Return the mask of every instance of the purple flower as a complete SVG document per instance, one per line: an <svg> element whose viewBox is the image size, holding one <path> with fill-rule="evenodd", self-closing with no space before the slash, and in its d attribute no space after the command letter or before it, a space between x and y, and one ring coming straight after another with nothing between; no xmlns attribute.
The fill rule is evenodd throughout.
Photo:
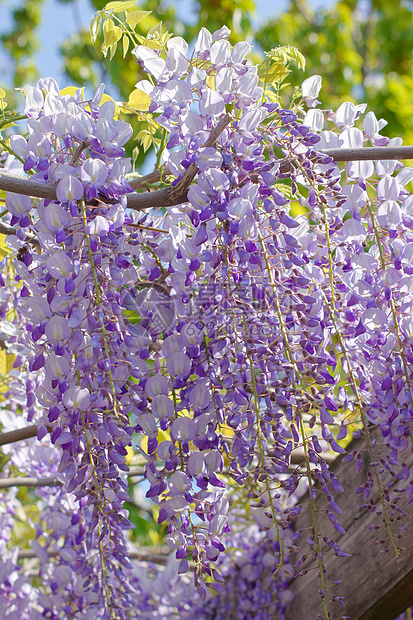
<svg viewBox="0 0 413 620"><path fill-rule="evenodd" d="M57 186L56 192L58 200L62 203L68 203L73 202L82 198L84 192L82 183L75 177L71 176L67 176L60 180Z"/></svg>

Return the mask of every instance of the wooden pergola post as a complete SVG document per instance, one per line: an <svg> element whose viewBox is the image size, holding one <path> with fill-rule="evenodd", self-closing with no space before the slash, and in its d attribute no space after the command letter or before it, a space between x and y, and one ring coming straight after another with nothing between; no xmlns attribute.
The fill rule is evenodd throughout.
<svg viewBox="0 0 413 620"><path fill-rule="evenodd" d="M368 450L362 452L363 464L360 472L356 474L355 465L343 464L340 457L332 466L344 489L344 493L337 495L336 500L343 512L338 518L347 534L340 534L335 530L326 516L321 516L320 533L334 540L349 557L336 557L331 549L325 545L323 549L323 562L327 570L325 577L328 585L341 578L342 583L333 589L334 594L345 597L345 607L339 603L328 603L334 620L346 615L352 620L393 620L406 610L413 602L413 502L409 504L405 493L395 493L401 497L396 506L395 515L401 515L403 511L408 515L393 522L396 544L403 549L398 557L389 542L381 517L366 508L359 508L363 501L363 494L355 494L355 489L367 480L370 458ZM294 594L294 599L287 611L287 620L313 620L322 610L317 573L319 568L314 568L305 575L294 580L291 586ZM312 526L311 510L304 508L296 521L295 529L302 529L303 550L306 545L307 535ZM413 466L413 453L410 447L405 453L405 462L410 472ZM385 485L391 482L398 488L397 480L386 470L382 481ZM328 500L323 496L317 501L319 510L328 507ZM358 440L352 442L348 449L361 449L364 442ZM408 526L406 534L398 540L397 535L402 526ZM376 502L380 501L377 491L371 496ZM375 544L376 539L387 539L384 544ZM368 529L375 525L382 525L380 529ZM308 563L307 568L317 565ZM388 552L379 554L387 548Z"/></svg>

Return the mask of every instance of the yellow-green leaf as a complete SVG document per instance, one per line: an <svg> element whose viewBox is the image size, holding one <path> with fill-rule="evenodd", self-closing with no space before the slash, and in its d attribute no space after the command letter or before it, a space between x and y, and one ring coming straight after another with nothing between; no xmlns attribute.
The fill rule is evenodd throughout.
<svg viewBox="0 0 413 620"><path fill-rule="evenodd" d="M1 99L5 98L6 94L6 93L3 88L0 87L0 99Z"/></svg>
<svg viewBox="0 0 413 620"><path fill-rule="evenodd" d="M91 38L91 39L94 44L96 40L99 32L102 20L101 15L97 12L94 17L92 19L90 23L89 30L90 28Z"/></svg>
<svg viewBox="0 0 413 620"><path fill-rule="evenodd" d="M274 103L278 102L278 97L276 93L273 90L267 89L263 92L269 101Z"/></svg>
<svg viewBox="0 0 413 620"><path fill-rule="evenodd" d="M297 48L290 46L282 46L273 49L267 53L267 57L277 61L282 62L283 65L287 65L289 62L293 62L298 68L303 69L305 68L305 58Z"/></svg>
<svg viewBox="0 0 413 620"><path fill-rule="evenodd" d="M140 131L139 131L137 135L135 136L134 140L139 141L141 141L145 135L148 135L148 131L145 129Z"/></svg>
<svg viewBox="0 0 413 620"><path fill-rule="evenodd" d="M136 89L131 92L128 102L128 107L132 108L139 111L148 111L151 101L150 97L143 91L139 89Z"/></svg>
<svg viewBox="0 0 413 620"><path fill-rule="evenodd" d="M118 120L120 116L120 111L119 107L114 99L109 95L105 93L104 92L100 101L99 100L99 105L101 105L105 102L107 101L111 101L115 103L115 107L114 120Z"/></svg>
<svg viewBox="0 0 413 620"><path fill-rule="evenodd" d="M126 20L127 24L133 28L141 21L146 18L146 17L152 13L152 11L147 11L142 10L138 11L133 11L126 14Z"/></svg>
<svg viewBox="0 0 413 620"><path fill-rule="evenodd" d="M153 26L148 32L147 36L151 37L152 36L156 34L158 35L158 36L162 34L162 22L159 22Z"/></svg>
<svg viewBox="0 0 413 620"><path fill-rule="evenodd" d="M118 1L110 2L105 6L105 10L108 11L117 12L121 12L130 8L136 4L136 0L127 0L125 1Z"/></svg>
<svg viewBox="0 0 413 620"><path fill-rule="evenodd" d="M133 150L132 155L132 159L133 171L135 168L135 164L139 154L139 147L135 147Z"/></svg>
<svg viewBox="0 0 413 620"><path fill-rule="evenodd" d="M77 92L81 89L82 99L83 101L85 97L84 93L85 89L86 88L82 87L81 88L74 86L67 86L69 87L65 87L59 91L59 95L62 96L71 95L69 96L75 97Z"/></svg>
<svg viewBox="0 0 413 620"><path fill-rule="evenodd" d="M150 133L146 130L141 130L137 135L135 139L139 141L143 148L144 152L145 152L149 149L152 144L152 137Z"/></svg>
<svg viewBox="0 0 413 620"><path fill-rule="evenodd" d="M5 349L0 349L0 375L4 376L9 374L13 367L13 364L15 360L15 355L13 354L7 354Z"/></svg>
<svg viewBox="0 0 413 620"><path fill-rule="evenodd" d="M10 254L11 250L11 248L5 243L6 235L2 234L0 234L0 260L3 260L6 256Z"/></svg>
<svg viewBox="0 0 413 620"><path fill-rule="evenodd" d="M147 38L143 40L143 45L144 45L149 48L155 50L160 50L161 48L161 46L159 42L153 39L149 39Z"/></svg>
<svg viewBox="0 0 413 620"><path fill-rule="evenodd" d="M283 80L290 72L288 68L281 62L276 61L269 66L266 62L260 65L258 69L258 74L259 78L265 82L266 84L277 83Z"/></svg>
<svg viewBox="0 0 413 620"><path fill-rule="evenodd" d="M129 39L127 35L123 35L122 44L123 42L123 57L124 59L126 55L129 47Z"/></svg>
<svg viewBox="0 0 413 620"><path fill-rule="evenodd" d="M206 78L206 86L207 86L213 90L216 90L215 85L215 76L211 75L208 75Z"/></svg>
<svg viewBox="0 0 413 620"><path fill-rule="evenodd" d="M148 135L143 138L142 142L141 142L145 153L148 149L149 149L152 143L152 140L150 136Z"/></svg>
<svg viewBox="0 0 413 620"><path fill-rule="evenodd" d="M11 122L1 122L0 120L0 131L11 127L15 127L16 125L15 123Z"/></svg>
<svg viewBox="0 0 413 620"><path fill-rule="evenodd" d="M115 26L111 19L106 19L103 25L104 41L102 47L102 51L112 47L112 46L117 44L122 35L122 31L120 27Z"/></svg>
<svg viewBox="0 0 413 620"><path fill-rule="evenodd" d="M114 43L114 44L110 46L110 59L111 61L116 51L117 45L117 43Z"/></svg>

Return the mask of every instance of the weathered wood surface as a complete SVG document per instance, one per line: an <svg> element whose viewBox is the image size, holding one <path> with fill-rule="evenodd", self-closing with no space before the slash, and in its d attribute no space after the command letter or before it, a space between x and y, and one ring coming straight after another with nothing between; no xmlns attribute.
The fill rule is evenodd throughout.
<svg viewBox="0 0 413 620"><path fill-rule="evenodd" d="M384 526L377 530L369 530L369 525L382 524L381 518L375 513L359 507L364 503L362 494L355 494L354 490L365 481L370 457L366 451L363 455L363 467L358 475L353 464L342 464L340 458L332 467L344 488L344 493L336 496L336 500L343 512L338 518L347 534L338 534L325 515L320 518L319 533L334 540L345 553L350 553L351 557L336 557L327 546L323 547L323 561L327 570L326 583L331 584L340 578L344 581L333 589L334 594L345 597L346 606L337 603L329 603L332 619L336 620L342 616L349 616L351 620L393 620L413 604L413 502L408 504L404 492L396 506L408 514L393 524L397 545L403 548L398 558L389 543L376 545L375 540L387 538ZM320 586L316 568L305 575L294 580L292 584L294 599L288 610L287 620L313 620L322 610L322 603L318 593ZM304 509L296 522L296 529L303 529L301 549L309 548L306 542L312 523L310 509ZM412 471L413 463L413 453L410 446L405 455L406 466ZM407 526L407 532L398 540L396 535L402 526ZM317 501L320 508L329 506L325 497ZM386 484L394 478L387 472L382 476ZM351 448L361 447L362 442L352 443ZM389 552L380 555L380 550L389 547ZM379 494L373 492L371 497L376 500ZM313 563L307 566L317 566Z"/></svg>

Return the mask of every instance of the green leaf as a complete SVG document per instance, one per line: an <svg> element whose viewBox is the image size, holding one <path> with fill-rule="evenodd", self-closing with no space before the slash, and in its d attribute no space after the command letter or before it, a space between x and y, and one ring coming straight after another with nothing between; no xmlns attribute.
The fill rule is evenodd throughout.
<svg viewBox="0 0 413 620"><path fill-rule="evenodd" d="M272 90L270 89L266 89L264 92L265 97L271 102L274 103L279 102L279 98L277 94Z"/></svg>
<svg viewBox="0 0 413 620"><path fill-rule="evenodd" d="M146 17L152 13L152 11L147 11L139 10L141 11L136 11L130 12L126 14L126 20L127 24L133 28L141 21L146 18Z"/></svg>
<svg viewBox="0 0 413 620"><path fill-rule="evenodd" d="M3 88L0 87L0 99L1 99L5 98L6 94L6 93Z"/></svg>
<svg viewBox="0 0 413 620"><path fill-rule="evenodd" d="M125 1L118 1L110 2L106 5L104 10L106 11L117 12L121 12L130 8L136 4L136 0L127 0Z"/></svg>
<svg viewBox="0 0 413 620"><path fill-rule="evenodd" d="M172 35L168 32L162 32L163 27L162 22L159 22L149 30L145 38L140 35L136 34L136 37L140 43L151 49L162 51L166 52L166 45L168 41Z"/></svg>

